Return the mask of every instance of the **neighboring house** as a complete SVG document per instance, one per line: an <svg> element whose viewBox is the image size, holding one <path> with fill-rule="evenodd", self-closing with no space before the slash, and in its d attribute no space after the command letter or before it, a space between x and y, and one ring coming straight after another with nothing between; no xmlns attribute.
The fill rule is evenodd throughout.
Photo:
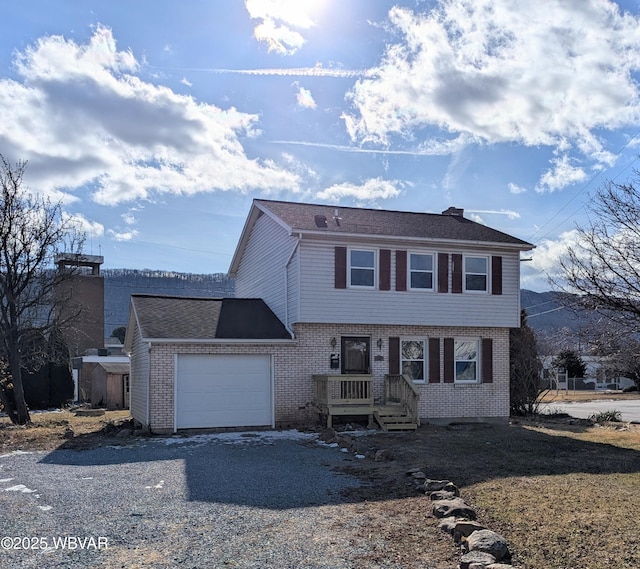
<svg viewBox="0 0 640 569"><path fill-rule="evenodd" d="M554 356L543 356L541 360L543 365L542 374L543 381L552 389L577 390L621 390L635 385L634 380L621 376L616 367L616 360L610 357L594 356L579 356L585 366L584 378L566 378L564 374L558 375L558 369L553 366Z"/></svg>
<svg viewBox="0 0 640 569"><path fill-rule="evenodd" d="M132 358L131 409L134 418L157 432L193 427L280 426L317 419L318 411L331 415L366 414L385 426L390 404L404 406L404 420L415 426L419 419L438 423L456 420L505 420L509 413L509 328L520 326L520 252L533 249L533 245L465 218L461 209L451 208L439 215L261 200L254 200L228 272L235 278L239 326L245 334L220 333L224 328L224 301L133 296L125 348ZM271 327L248 334L265 316L265 308L282 326L276 338ZM180 303L200 301L196 314L186 315ZM145 306L156 301L167 306ZM151 331L147 318L156 321ZM156 309L156 320L148 315Z"/></svg>

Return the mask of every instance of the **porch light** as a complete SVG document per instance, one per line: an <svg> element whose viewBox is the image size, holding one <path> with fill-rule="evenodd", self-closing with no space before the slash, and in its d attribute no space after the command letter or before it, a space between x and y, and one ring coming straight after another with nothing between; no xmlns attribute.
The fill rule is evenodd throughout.
<svg viewBox="0 0 640 569"><path fill-rule="evenodd" d="M336 338L334 337L333 337L330 342L332 349L336 350L335 349L337 344Z"/></svg>
<svg viewBox="0 0 640 569"><path fill-rule="evenodd" d="M379 338L377 341L377 346L379 350L381 350L383 345L383 341L382 338Z"/></svg>

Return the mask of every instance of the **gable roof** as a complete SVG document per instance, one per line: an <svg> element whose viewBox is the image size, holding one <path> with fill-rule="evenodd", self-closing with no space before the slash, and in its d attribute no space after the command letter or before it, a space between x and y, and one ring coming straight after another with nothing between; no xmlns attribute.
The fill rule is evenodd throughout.
<svg viewBox="0 0 640 569"><path fill-rule="evenodd" d="M291 335L282 323L262 299L226 298L201 298L139 294L132 294L131 299L131 312L136 321L144 340L175 341L195 340L202 341L229 340L291 340Z"/></svg>
<svg viewBox="0 0 640 569"><path fill-rule="evenodd" d="M234 274L252 227L260 215L267 214L291 234L296 233L335 236L369 236L375 238L391 238L433 241L456 241L460 242L496 244L524 251L533 249L534 245L505 233L465 218L461 209L451 208L441 214L412 212L304 203L258 199L254 199L252 206L231 264L230 274Z"/></svg>
<svg viewBox="0 0 640 569"><path fill-rule="evenodd" d="M293 231L333 233L454 240L475 241L510 244L532 247L529 243L484 225L463 217L463 210L450 208L451 213L436 214L312 204L265 200L254 200L255 205L261 209L269 211L283 222ZM326 219L326 228L321 222Z"/></svg>

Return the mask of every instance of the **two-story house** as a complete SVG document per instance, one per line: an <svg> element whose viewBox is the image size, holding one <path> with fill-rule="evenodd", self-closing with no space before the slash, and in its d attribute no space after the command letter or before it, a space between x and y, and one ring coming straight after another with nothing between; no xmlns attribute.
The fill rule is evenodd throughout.
<svg viewBox="0 0 640 569"><path fill-rule="evenodd" d="M135 419L157 431L199 427L274 426L307 422L319 415L368 415L386 428L417 425L418 421L503 420L509 416L509 328L519 326L520 252L533 249L533 245L465 218L461 209L451 208L439 215L263 200L254 200L228 272L236 281L236 298L223 300L133 296L126 345L131 355L131 410Z"/></svg>

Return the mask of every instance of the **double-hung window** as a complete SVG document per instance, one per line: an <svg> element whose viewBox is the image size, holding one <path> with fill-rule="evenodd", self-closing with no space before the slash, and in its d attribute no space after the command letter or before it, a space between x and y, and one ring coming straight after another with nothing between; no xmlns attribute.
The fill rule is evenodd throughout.
<svg viewBox="0 0 640 569"><path fill-rule="evenodd" d="M433 254L427 254L409 253L409 264L408 268L409 274L409 285L410 289L419 290L433 290L434 276L434 258Z"/></svg>
<svg viewBox="0 0 640 569"><path fill-rule="evenodd" d="M349 286L354 287L375 288L376 278L376 253L374 250L354 249L349 250Z"/></svg>
<svg viewBox="0 0 640 569"><path fill-rule="evenodd" d="M455 339L455 383L477 383L479 380L479 340L475 339Z"/></svg>
<svg viewBox="0 0 640 569"><path fill-rule="evenodd" d="M474 292L484 292L488 291L488 257L465 256L464 261L464 275L465 291Z"/></svg>
<svg viewBox="0 0 640 569"><path fill-rule="evenodd" d="M414 382L425 382L425 376L426 362L425 341L422 339L402 339L400 348L401 364L401 369L403 374L407 374Z"/></svg>

